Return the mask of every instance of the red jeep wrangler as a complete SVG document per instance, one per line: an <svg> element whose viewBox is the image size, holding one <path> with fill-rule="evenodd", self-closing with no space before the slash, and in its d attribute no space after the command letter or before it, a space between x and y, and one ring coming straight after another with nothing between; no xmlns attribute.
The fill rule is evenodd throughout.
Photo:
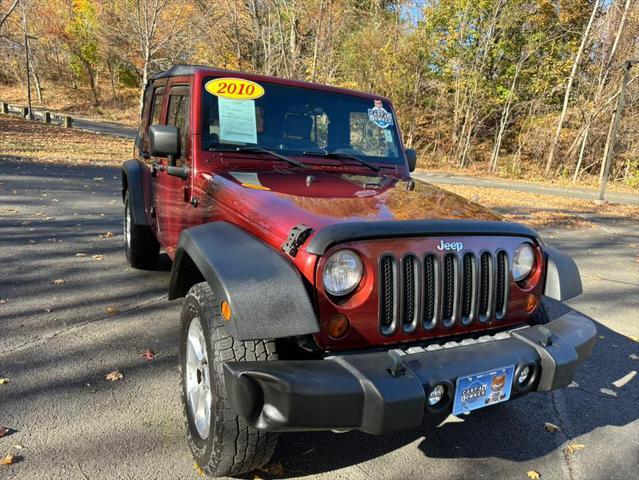
<svg viewBox="0 0 639 480"><path fill-rule="evenodd" d="M198 465L210 475L236 475L268 463L280 431L356 429L376 435L420 426L426 415L463 414L534 391L547 391L569 385L579 364L589 357L597 334L593 322L573 311L550 322L542 301L545 295L562 301L582 293L578 269L572 259L545 245L533 229L506 221L479 205L411 178L417 153L404 148L391 102L380 96L309 83L194 66L176 66L153 77L146 88L135 158L124 163L122 177L126 258L134 268L154 268L161 246L173 260L168 299L185 298L181 317L180 364L189 443Z"/></svg>

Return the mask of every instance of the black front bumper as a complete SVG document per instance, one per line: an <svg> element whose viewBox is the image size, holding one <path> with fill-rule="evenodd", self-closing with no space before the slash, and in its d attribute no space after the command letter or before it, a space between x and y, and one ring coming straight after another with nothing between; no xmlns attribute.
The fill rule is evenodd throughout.
<svg viewBox="0 0 639 480"><path fill-rule="evenodd" d="M399 350L345 355L323 360L252 362L233 362L225 364L225 377L228 395L236 411L253 427L271 431L354 429L376 434L419 427L425 414L451 412L456 378L515 364L515 379L523 366L533 367L533 376L522 388L514 382L511 397L534 391L547 391L567 386L573 380L576 367L590 356L596 338L596 327L590 319L575 312L571 312L544 326L534 326L512 331L502 339L483 342L464 341L449 348L427 349L413 354ZM446 398L435 407L429 407L426 400L431 389L438 384L446 385Z"/></svg>

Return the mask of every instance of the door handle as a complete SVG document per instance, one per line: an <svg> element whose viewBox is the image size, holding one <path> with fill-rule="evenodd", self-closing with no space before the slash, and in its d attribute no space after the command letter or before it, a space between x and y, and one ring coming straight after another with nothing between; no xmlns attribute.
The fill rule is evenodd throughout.
<svg viewBox="0 0 639 480"><path fill-rule="evenodd" d="M165 170L165 167L160 163L154 161L151 166L152 167L152 171L151 173L153 177L156 177L158 173Z"/></svg>

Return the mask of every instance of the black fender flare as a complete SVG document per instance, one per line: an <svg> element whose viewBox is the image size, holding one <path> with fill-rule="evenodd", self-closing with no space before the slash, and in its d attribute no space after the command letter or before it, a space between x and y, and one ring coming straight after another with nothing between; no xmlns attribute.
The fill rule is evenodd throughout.
<svg viewBox="0 0 639 480"><path fill-rule="evenodd" d="M544 294L546 296L561 301L565 301L576 297L583 293L583 288L578 267L573 259L568 255L561 252L553 247L545 246L544 251L546 259L546 280Z"/></svg>
<svg viewBox="0 0 639 480"><path fill-rule="evenodd" d="M126 191L129 190L129 198L132 208L133 223L140 225L149 225L146 208L146 194L145 184L151 181L147 178L149 174L147 167L139 160L133 159L124 162L122 166L122 196L123 202Z"/></svg>
<svg viewBox="0 0 639 480"><path fill-rule="evenodd" d="M228 302L231 310L231 319L225 323L231 335L240 340L274 339L311 334L319 332L319 324L308 291L298 270L279 252L238 227L222 221L217 221L182 230L178 244L171 273L169 295L170 300L184 296L193 284L204 279L220 298Z"/></svg>

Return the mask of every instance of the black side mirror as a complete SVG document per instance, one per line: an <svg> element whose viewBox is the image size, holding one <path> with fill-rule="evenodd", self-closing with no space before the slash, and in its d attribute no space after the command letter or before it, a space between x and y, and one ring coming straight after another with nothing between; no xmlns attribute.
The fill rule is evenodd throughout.
<svg viewBox="0 0 639 480"><path fill-rule="evenodd" d="M408 164L409 170L411 172L415 171L417 159L417 154L416 150L412 149L405 149L405 153Z"/></svg>
<svg viewBox="0 0 639 480"><path fill-rule="evenodd" d="M179 140L179 131L177 127L169 125L151 125L149 128L149 143L150 155L156 157L167 157L169 165L175 165L175 160L179 155L180 151Z"/></svg>

